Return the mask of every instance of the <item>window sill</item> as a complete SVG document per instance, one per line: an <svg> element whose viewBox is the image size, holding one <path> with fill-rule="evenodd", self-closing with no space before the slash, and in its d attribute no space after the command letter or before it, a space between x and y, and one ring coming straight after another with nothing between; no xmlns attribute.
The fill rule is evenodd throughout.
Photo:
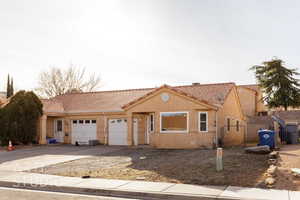
<svg viewBox="0 0 300 200"><path fill-rule="evenodd" d="M187 134L190 132L186 131L160 131L161 134Z"/></svg>

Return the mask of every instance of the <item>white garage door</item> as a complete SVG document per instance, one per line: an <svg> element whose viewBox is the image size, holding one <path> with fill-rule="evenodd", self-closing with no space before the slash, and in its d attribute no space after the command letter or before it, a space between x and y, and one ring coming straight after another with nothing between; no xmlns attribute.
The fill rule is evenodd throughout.
<svg viewBox="0 0 300 200"><path fill-rule="evenodd" d="M112 119L110 120L109 121L109 145L128 145L127 138L127 129L128 131L127 123L127 119ZM137 119L134 119L134 144L137 145L138 135L138 126Z"/></svg>
<svg viewBox="0 0 300 200"><path fill-rule="evenodd" d="M113 119L109 120L109 145L127 145L127 120L125 119Z"/></svg>
<svg viewBox="0 0 300 200"><path fill-rule="evenodd" d="M73 120L72 123L72 144L74 144L77 142L80 144L88 144L89 140L96 140L97 138L96 133L97 131L96 120L90 119L86 119L84 120Z"/></svg>

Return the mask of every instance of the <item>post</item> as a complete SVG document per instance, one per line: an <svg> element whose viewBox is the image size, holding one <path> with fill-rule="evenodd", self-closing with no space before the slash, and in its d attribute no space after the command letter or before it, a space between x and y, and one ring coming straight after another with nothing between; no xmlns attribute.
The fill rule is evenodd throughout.
<svg viewBox="0 0 300 200"><path fill-rule="evenodd" d="M133 138L133 115L134 114L130 113L127 118L127 126L128 130L127 137L127 142L129 146L130 146L134 145Z"/></svg>
<svg viewBox="0 0 300 200"><path fill-rule="evenodd" d="M217 148L217 152L216 163L216 169L218 172L223 170L223 158L222 160L223 154L223 149L221 148Z"/></svg>
<svg viewBox="0 0 300 200"><path fill-rule="evenodd" d="M47 133L47 117L48 116L44 115L40 118L40 137L39 144L45 144L47 143L46 139Z"/></svg>

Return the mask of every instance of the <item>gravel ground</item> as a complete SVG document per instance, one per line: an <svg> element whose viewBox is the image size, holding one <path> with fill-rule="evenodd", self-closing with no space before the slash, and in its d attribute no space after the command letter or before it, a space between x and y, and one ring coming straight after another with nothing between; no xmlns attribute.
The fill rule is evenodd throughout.
<svg viewBox="0 0 300 200"><path fill-rule="evenodd" d="M229 185L253 187L262 187L265 172L268 167L267 160L267 155L261 155L245 154L242 148L233 148L224 150L224 171L220 172L216 172L215 167L215 150L161 150L149 148L128 148L117 151L101 155L59 164L39 169L32 170L32 172L75 177L88 176L100 178L131 180L138 180L168 182L205 185Z"/></svg>
<svg viewBox="0 0 300 200"><path fill-rule="evenodd" d="M276 179L277 181L275 185L275 188L282 189L287 189L299 191L300 189L300 177L297 177L292 174L291 169L292 168L300 168L300 145L283 145L280 150L280 154L278 166L278 170Z"/></svg>

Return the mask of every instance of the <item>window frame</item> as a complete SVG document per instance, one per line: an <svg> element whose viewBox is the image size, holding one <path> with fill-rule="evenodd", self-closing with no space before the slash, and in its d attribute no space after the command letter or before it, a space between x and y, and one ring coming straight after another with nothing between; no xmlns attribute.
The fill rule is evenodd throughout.
<svg viewBox="0 0 300 200"><path fill-rule="evenodd" d="M152 133L154 132L155 128L155 117L154 113L151 113L149 116L149 132ZM151 120L152 117L152 122Z"/></svg>
<svg viewBox="0 0 300 200"><path fill-rule="evenodd" d="M64 124L63 126L63 120L61 119L60 119L56 120L55 124L56 122L55 131L58 132L63 132L63 128Z"/></svg>
<svg viewBox="0 0 300 200"><path fill-rule="evenodd" d="M226 132L230 132L231 130L231 126L230 128L231 124L231 120L230 117L227 117L226 120ZM229 123L228 124L228 122L229 122Z"/></svg>
<svg viewBox="0 0 300 200"><path fill-rule="evenodd" d="M182 133L187 134L189 131L189 112L187 111L178 111L174 112L160 112L160 133ZM169 114L173 113L176 114L180 113L181 114L185 114L187 115L186 119L187 118L186 122L187 124L187 129L183 131L175 131L165 130L167 131L162 130L162 115L167 113Z"/></svg>
<svg viewBox="0 0 300 200"><path fill-rule="evenodd" d="M203 111L199 111L201 112L198 112L198 131L200 132L204 132L202 133L207 132L208 132L208 112L204 111L206 112ZM204 131L201 130L201 121L202 123L201 118L201 114L206 114L206 122L205 120L206 124L206 130Z"/></svg>

